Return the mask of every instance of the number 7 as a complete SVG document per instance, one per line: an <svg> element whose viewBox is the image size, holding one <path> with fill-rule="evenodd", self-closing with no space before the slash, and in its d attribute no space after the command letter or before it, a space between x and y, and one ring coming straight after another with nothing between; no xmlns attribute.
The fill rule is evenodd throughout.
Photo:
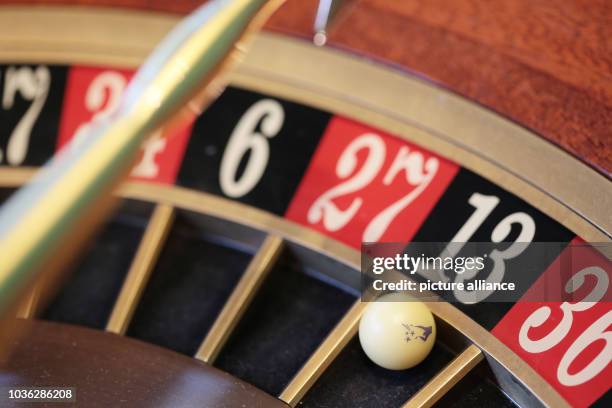
<svg viewBox="0 0 612 408"><path fill-rule="evenodd" d="M10 165L20 165L24 160L26 155L32 128L40 113L48 95L51 80L48 68L43 66L37 66L34 71L31 67L9 67L5 74L5 83L2 101L2 105L3 109L7 110L13 107L15 100L15 96L18 92L27 100L33 101L30 106L10 135L7 147L7 160ZM3 161L2 152L0 149L0 163Z"/></svg>

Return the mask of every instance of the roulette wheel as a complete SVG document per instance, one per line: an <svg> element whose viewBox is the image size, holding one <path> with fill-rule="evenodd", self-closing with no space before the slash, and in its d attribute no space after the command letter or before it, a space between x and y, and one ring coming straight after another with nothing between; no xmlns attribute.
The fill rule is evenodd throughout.
<svg viewBox="0 0 612 408"><path fill-rule="evenodd" d="M435 345L424 362L401 372L383 369L367 359L356 335L368 302L361 302L361 242L517 241L526 245L501 261L511 271L536 243L559 243L538 264L538 275L520 292L525 294L553 275L571 244L610 243L612 90L609 59L612 9L606 2L543 4L524 1L487 3L467 0L447 2L360 0L331 2L289 1L272 16L228 81L230 85L203 113L169 133L159 130L147 138L127 181L115 193L121 204L91 242L84 246L47 302L41 302L36 284L20 299L14 330L28 333L11 341L11 352L3 360L0 388L65 387L81 406L434 406L609 406L612 345L608 259L594 249L584 262L571 262L560 283L582 285L589 270L603 271L594 284L601 296L572 302L464 302L429 302L437 329ZM81 130L112 115L137 67L170 29L199 3L195 1L71 1L4 1L0 7L0 194L5 200ZM5 392L3 404L21 404ZM2 263L13 255L1 253Z"/></svg>

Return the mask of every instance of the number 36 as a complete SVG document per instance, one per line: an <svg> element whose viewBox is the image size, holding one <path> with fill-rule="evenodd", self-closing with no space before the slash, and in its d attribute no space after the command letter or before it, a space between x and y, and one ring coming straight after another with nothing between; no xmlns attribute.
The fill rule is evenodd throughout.
<svg viewBox="0 0 612 408"><path fill-rule="evenodd" d="M597 282L594 288L582 301L575 303L563 302L559 307L564 315L559 323L549 334L538 340L532 340L528 333L531 328L538 327L545 323L550 317L552 310L549 306L543 306L534 311L525 321L519 331L519 343L524 350L531 353L541 353L550 349L559 344L568 334L573 324L574 314L590 309L605 296L609 286L609 278L606 272L601 267L591 266L581 270L568 280L565 289L566 293L573 293L584 284L586 276L590 275L596 278ZM557 371L558 382L566 386L577 386L590 380L600 373L610 362L612 355L612 331L606 331L612 323L612 311L608 311L597 320L577 338L567 350L560 361ZM569 374L569 367L580 354L589 346L599 340L605 341L605 347L589 364L580 371L574 374Z"/></svg>

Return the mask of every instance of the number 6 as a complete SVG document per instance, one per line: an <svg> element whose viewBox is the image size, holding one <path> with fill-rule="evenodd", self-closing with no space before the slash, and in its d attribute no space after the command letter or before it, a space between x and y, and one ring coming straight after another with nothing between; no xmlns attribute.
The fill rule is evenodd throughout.
<svg viewBox="0 0 612 408"><path fill-rule="evenodd" d="M233 198L241 197L250 192L262 177L269 158L269 145L266 138L271 138L277 135L281 128L284 120L284 112L282 106L276 101L269 99L264 99L252 105L239 121L230 138L223 155L219 177L220 186L224 194ZM236 181L236 175L241 160L250 149L250 154L246 167L240 178ZM260 122L261 134L255 130Z"/></svg>

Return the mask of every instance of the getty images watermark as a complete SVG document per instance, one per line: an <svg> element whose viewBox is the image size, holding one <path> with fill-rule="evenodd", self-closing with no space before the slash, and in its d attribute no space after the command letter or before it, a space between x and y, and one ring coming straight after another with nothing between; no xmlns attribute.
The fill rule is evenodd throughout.
<svg viewBox="0 0 612 408"><path fill-rule="evenodd" d="M418 300L458 302L469 304L484 302L546 301L553 302L585 300L585 296L597 296L591 301L612 301L610 286L612 270L610 259L612 248L610 243L587 244L583 243L551 242L528 243L522 242L450 242L415 242L411 243L362 243L361 278L362 300L369 301L383 294L391 292L403 292Z"/></svg>

